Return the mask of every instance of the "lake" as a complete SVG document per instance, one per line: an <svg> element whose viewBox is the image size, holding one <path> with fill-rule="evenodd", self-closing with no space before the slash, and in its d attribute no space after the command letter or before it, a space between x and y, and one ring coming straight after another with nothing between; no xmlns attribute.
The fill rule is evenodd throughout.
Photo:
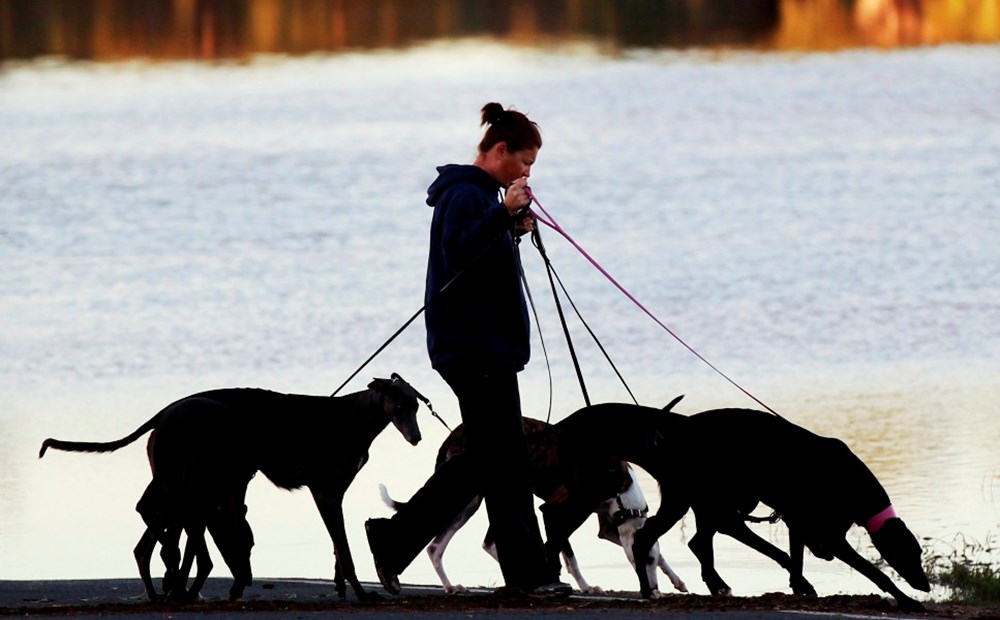
<svg viewBox="0 0 1000 620"><path fill-rule="evenodd" d="M258 56L247 62L66 63L44 59L2 67L0 82L0 579L134 577L132 549L144 527L133 508L150 476L141 442L111 455L36 454L43 438L106 440L122 437L179 396L217 387L247 386L310 394L330 394L421 306L430 214L422 199L438 164L471 161L480 136L479 110L488 100L516 106L541 124L545 143L531 177L533 192L566 232L660 321L746 390L796 424L845 440L881 479L900 515L930 548L947 550L996 542L1000 526L1000 363L1000 48L994 45L809 53L638 51L605 56L591 49L526 49L473 40L387 51L299 57ZM696 357L630 301L561 236L543 227L547 252L573 301L641 403L659 406L684 393L677 411L760 406ZM308 492L281 492L260 476L250 484L248 516L257 537L252 562L257 576L333 578L332 546ZM365 518L387 515L376 485L405 500L429 476L446 428L425 415L423 443L413 449L391 428L378 438L346 501L347 527L361 579L376 579L362 529ZM527 244L522 249L549 363L536 332L533 358L521 378L525 415L560 420L584 404L540 258ZM452 426L459 422L456 400L428 363L419 319L354 378L342 393L362 390L371 377L400 373L424 394ZM717 565L738 596L788 590L784 572L761 556L719 537ZM637 590L622 551L598 539L591 520L572 539L586 578L602 588ZM501 572L479 546L487 525L482 512L455 539L444 561L455 583L498 586ZM628 393L563 299L591 401L629 401ZM821 594L874 592L877 588L842 565L806 556L806 573ZM687 542L695 529L691 514L660 541L666 558L694 592L706 592ZM401 577L405 583L438 583L429 562L421 556ZM785 544L784 525L753 527L778 544ZM660 500L654 483L643 473L643 487L654 510ZM854 527L851 540L871 555L867 534Z"/></svg>

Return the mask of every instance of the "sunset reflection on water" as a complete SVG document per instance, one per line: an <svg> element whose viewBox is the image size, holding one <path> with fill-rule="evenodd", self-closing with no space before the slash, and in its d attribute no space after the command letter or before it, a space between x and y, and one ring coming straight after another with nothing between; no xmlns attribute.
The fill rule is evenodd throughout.
<svg viewBox="0 0 1000 620"><path fill-rule="evenodd" d="M865 46L892 47L947 43L979 43L1000 41L1000 0L790 0L655 2L634 3L623 0L495 1L483 0L240 0L232 2L179 0L0 0L0 60L56 55L72 59L117 60L138 57L158 59L241 59L257 54L301 54L405 47L431 41L480 37L526 46L555 46L587 43L610 54L633 48L735 47L768 50L827 50Z"/></svg>

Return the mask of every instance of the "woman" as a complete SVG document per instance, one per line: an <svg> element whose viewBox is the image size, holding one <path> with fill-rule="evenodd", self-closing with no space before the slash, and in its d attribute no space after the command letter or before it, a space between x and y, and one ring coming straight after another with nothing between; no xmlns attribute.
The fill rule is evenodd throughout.
<svg viewBox="0 0 1000 620"><path fill-rule="evenodd" d="M529 317L520 278L520 267L515 239L535 226L525 208L531 203L526 183L543 142L537 125L519 112L491 102L482 108L482 125L488 125L473 163L440 166L437 179L428 188L427 204L433 207L425 297L427 342L431 363L453 390L459 402L465 433L465 453L441 466L409 502L390 519L370 519L365 525L379 577L388 591L399 593L398 575L433 537L442 532L476 495L483 494L506 585L535 594L569 594L570 586L556 581L559 566L546 560L533 503L527 446L523 432L517 374L529 360Z"/></svg>

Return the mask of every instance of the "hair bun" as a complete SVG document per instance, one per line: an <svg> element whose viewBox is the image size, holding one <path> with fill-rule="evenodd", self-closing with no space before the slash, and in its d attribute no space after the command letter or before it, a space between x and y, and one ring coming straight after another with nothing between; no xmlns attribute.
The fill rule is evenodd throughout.
<svg viewBox="0 0 1000 620"><path fill-rule="evenodd" d="M482 124L496 124L501 120L505 112L504 108L501 104L494 102L486 104L482 109Z"/></svg>

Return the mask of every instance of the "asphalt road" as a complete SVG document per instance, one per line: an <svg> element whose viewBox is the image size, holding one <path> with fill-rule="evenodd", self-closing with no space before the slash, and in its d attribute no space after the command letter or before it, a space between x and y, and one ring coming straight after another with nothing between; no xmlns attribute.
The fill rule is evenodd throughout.
<svg viewBox="0 0 1000 620"><path fill-rule="evenodd" d="M592 596L576 594L567 599L543 601L499 596L488 590L474 590L468 595L445 597L439 587L404 585L402 595L391 598L376 584L363 585L384 595L384 602L362 603L349 594L347 601L338 601L331 580L257 579L241 601L233 603L226 601L229 579L210 579L203 591L203 601L183 606L148 602L139 579L32 581L0 581L0 616L71 616L76 620L98 620L113 616L128 620L171 620L192 614L219 620L320 620L332 617L349 616L370 619L397 618L403 614L409 619L459 620L481 615L496 619L521 618L571 618L575 620L669 618L692 620L757 620L767 618L794 620L881 618L1000 618L1000 611L932 606L928 614L899 613L891 601L877 596L845 596L808 599L777 594L763 597L722 599L695 595L670 595L658 601L642 601L633 593L616 593Z"/></svg>

